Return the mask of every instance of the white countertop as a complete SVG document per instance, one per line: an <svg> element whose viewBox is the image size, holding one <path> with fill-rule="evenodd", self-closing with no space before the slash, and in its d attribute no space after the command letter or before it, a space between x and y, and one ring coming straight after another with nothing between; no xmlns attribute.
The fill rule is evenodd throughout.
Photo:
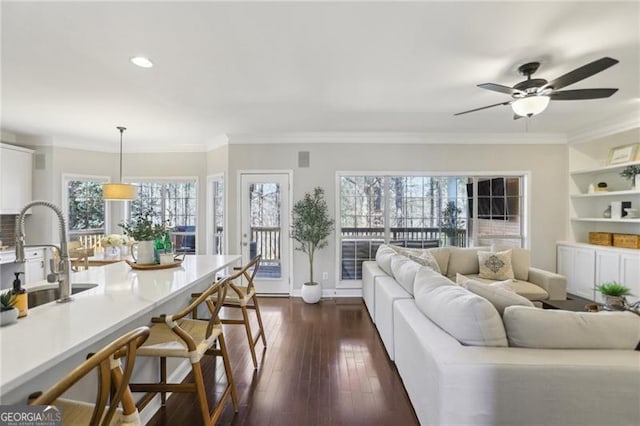
<svg viewBox="0 0 640 426"><path fill-rule="evenodd" d="M149 313L156 307L170 300L172 295L185 292L204 281L213 281L215 272L234 264L240 259L240 255L211 256L195 255L186 257L181 266L169 269L145 271L133 270L125 263L121 262L72 274L71 283L95 283L99 286L74 295L74 301L61 304L54 302L31 309L27 317L18 320L16 324L0 327L0 395L5 395L21 384L35 377L40 373L57 364L60 360L77 353L106 335L145 315L150 317ZM41 282L27 286L32 289L49 283Z"/></svg>

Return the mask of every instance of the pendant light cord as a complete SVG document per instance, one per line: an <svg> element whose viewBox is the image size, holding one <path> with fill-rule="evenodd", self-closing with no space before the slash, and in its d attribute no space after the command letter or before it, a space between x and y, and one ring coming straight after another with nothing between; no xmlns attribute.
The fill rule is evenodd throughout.
<svg viewBox="0 0 640 426"><path fill-rule="evenodd" d="M122 174L123 154L123 132L127 129L124 127L118 126L117 128L120 132L120 162L119 179L119 183L123 183L122 178Z"/></svg>

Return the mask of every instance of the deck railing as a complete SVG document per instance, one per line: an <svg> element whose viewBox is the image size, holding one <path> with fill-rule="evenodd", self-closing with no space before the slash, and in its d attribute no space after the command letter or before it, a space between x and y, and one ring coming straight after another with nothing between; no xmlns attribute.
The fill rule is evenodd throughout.
<svg viewBox="0 0 640 426"><path fill-rule="evenodd" d="M262 254L261 261L262 264L279 263L281 254L281 227L252 227L251 230L250 254L251 258L258 254Z"/></svg>

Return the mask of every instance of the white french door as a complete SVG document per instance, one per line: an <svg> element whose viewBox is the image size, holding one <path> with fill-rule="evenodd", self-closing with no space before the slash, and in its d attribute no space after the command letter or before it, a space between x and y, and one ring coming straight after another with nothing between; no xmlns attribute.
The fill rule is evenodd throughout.
<svg viewBox="0 0 640 426"><path fill-rule="evenodd" d="M258 254L262 255L260 268L255 283L257 292L261 294L290 294L290 249L289 228L290 204L289 195L290 175L286 173L241 173L241 233L240 240L243 265Z"/></svg>

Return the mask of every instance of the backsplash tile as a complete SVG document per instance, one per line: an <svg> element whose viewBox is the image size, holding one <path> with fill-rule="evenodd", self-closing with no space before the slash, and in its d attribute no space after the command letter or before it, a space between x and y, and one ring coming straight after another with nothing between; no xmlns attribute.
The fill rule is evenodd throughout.
<svg viewBox="0 0 640 426"><path fill-rule="evenodd" d="M14 234L15 230L15 224L17 219L17 215L0 215L0 240L2 240L2 245L13 245Z"/></svg>

